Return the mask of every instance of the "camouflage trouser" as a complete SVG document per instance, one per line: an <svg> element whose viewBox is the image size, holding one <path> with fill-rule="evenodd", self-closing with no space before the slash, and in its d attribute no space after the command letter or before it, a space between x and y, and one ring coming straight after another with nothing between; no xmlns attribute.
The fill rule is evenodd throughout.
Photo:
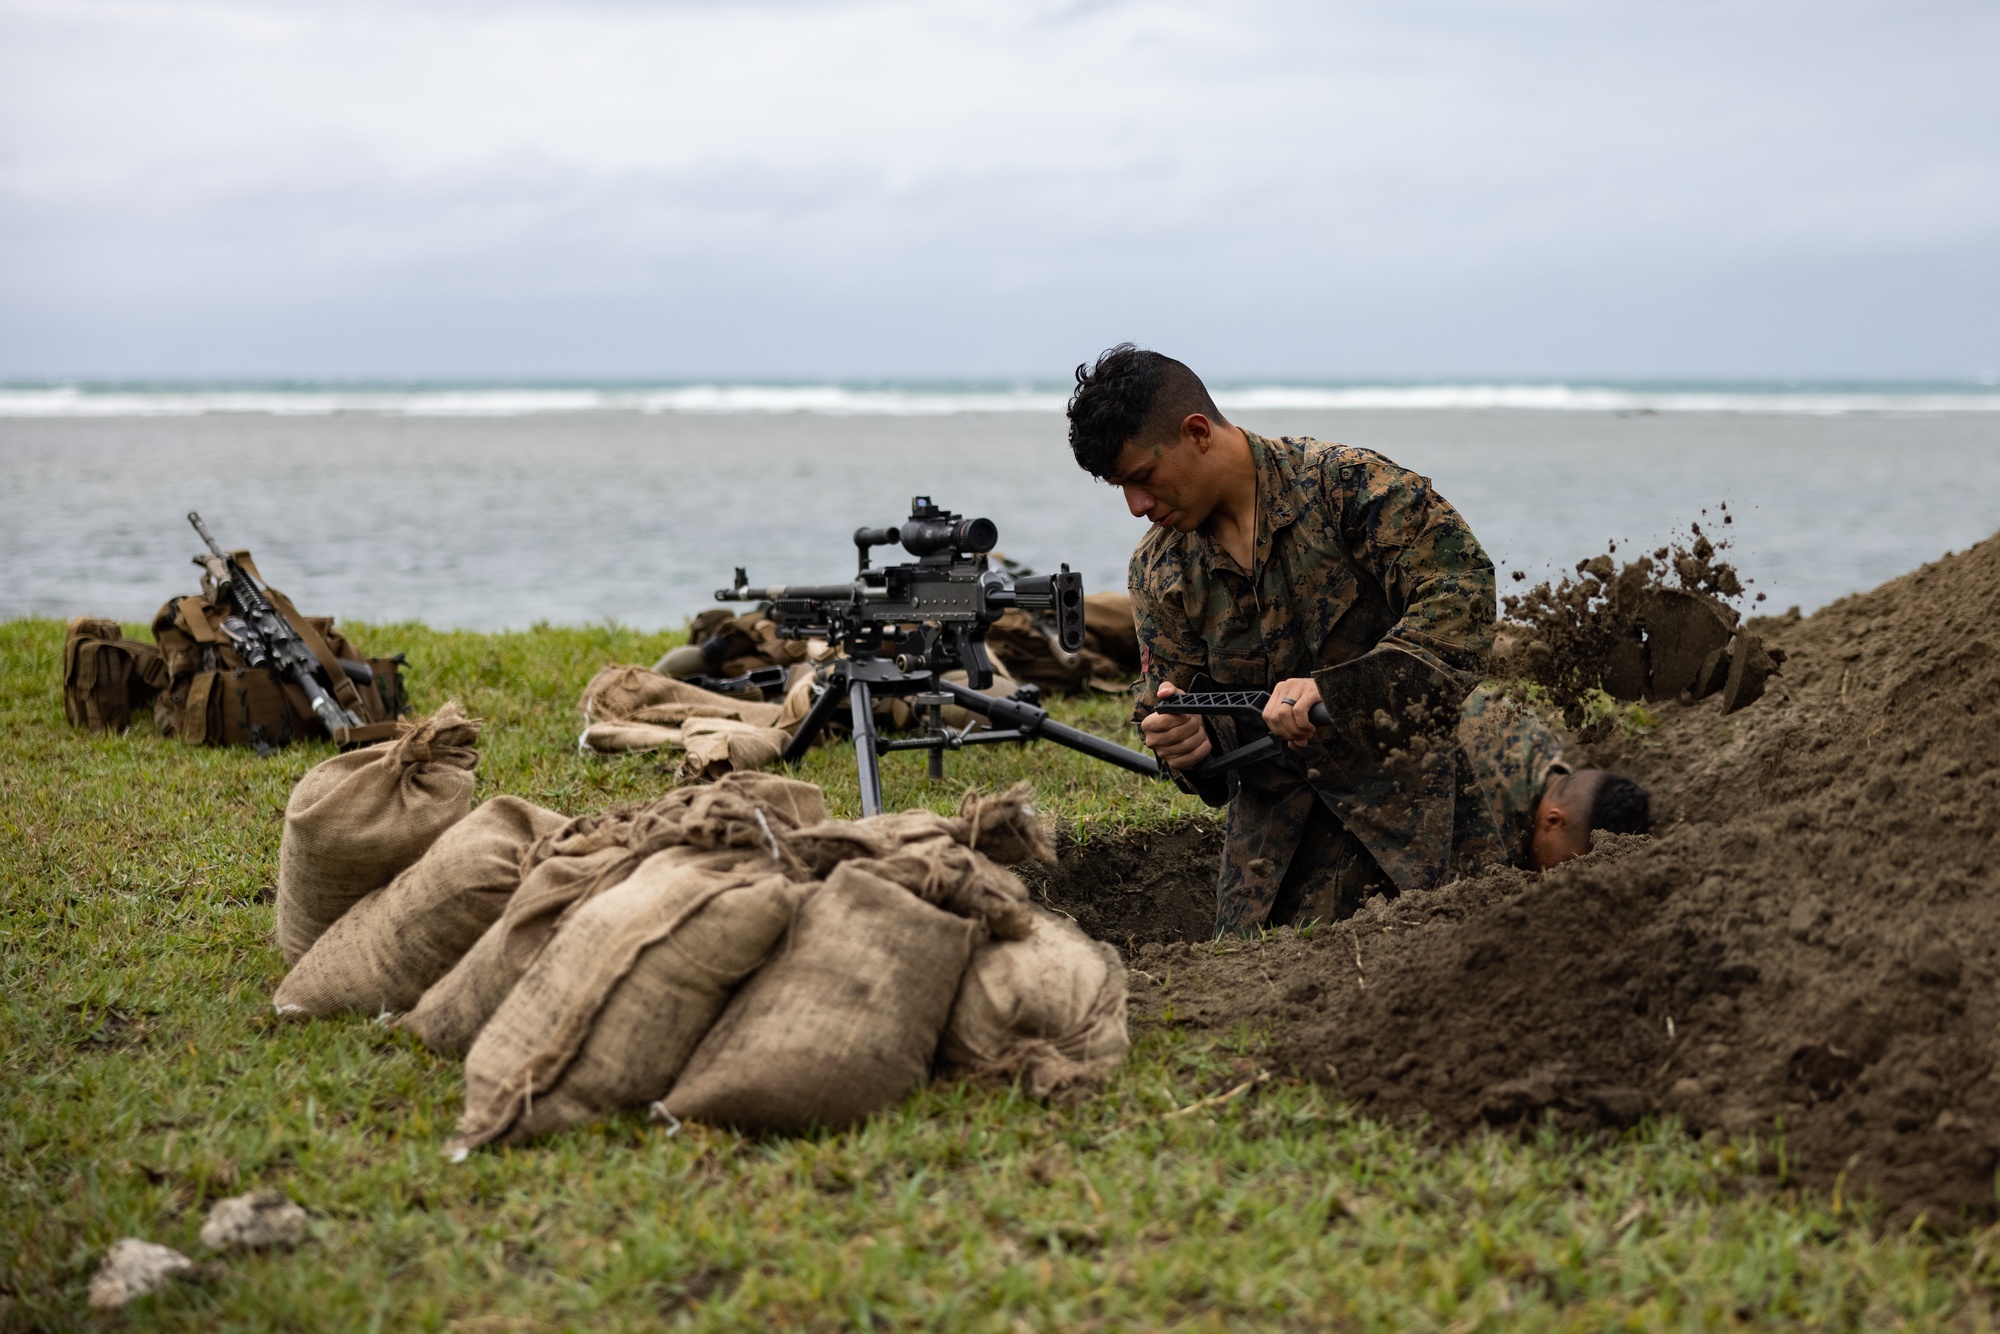
<svg viewBox="0 0 2000 1334"><path fill-rule="evenodd" d="M1262 821L1232 821L1231 838L1224 852L1218 888L1216 935L1249 934L1258 928L1347 918L1375 893L1394 895L1398 890L1370 852L1307 787L1299 790Z"/></svg>

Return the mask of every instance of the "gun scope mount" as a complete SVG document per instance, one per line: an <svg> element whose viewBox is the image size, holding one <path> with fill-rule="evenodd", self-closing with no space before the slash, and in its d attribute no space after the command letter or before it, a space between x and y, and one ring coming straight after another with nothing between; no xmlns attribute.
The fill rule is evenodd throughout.
<svg viewBox="0 0 2000 1334"><path fill-rule="evenodd" d="M900 545L912 555L934 563L949 563L952 559L991 552L998 540L997 526L987 518L968 518L950 512L934 504L929 496L917 496L912 499L910 517L900 527L858 528L854 535L861 571L869 570L869 552L872 547Z"/></svg>

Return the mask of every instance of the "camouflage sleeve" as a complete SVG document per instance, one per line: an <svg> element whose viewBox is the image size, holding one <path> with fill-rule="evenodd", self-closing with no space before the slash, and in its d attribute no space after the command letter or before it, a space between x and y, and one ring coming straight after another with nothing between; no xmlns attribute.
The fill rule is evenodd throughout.
<svg viewBox="0 0 2000 1334"><path fill-rule="evenodd" d="M1203 641L1186 618L1180 598L1173 594L1179 579L1177 567L1148 540L1135 551L1127 574L1140 652L1143 693L1135 706L1134 723L1151 710L1161 683L1170 681L1180 689L1187 689L1197 675L1207 671L1207 655ZM1165 775L1183 792L1199 797L1211 808L1226 805L1230 793L1225 779L1198 783L1183 772L1167 770ZM1221 746L1212 723L1209 727L1211 746Z"/></svg>
<svg viewBox="0 0 2000 1334"><path fill-rule="evenodd" d="M1399 618L1383 639L1426 654L1454 672L1483 677L1490 654L1496 610L1496 582L1493 564L1458 511L1434 490L1429 480L1368 450L1342 451L1323 475L1329 503L1339 507L1342 532L1355 559L1378 580Z"/></svg>
<svg viewBox="0 0 2000 1334"><path fill-rule="evenodd" d="M1185 690L1195 675L1207 670L1207 655L1204 642L1186 616L1179 597L1173 595L1178 582L1178 568L1151 541L1143 542L1133 555L1128 572L1128 587L1131 594L1146 700L1156 699L1158 686L1166 680Z"/></svg>

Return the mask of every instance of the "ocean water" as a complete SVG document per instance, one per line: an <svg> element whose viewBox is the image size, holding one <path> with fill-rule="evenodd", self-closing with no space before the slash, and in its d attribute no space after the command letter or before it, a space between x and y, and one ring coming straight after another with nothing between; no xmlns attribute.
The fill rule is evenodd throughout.
<svg viewBox="0 0 2000 1334"><path fill-rule="evenodd" d="M1005 553L1041 570L1068 562L1092 589L1123 586L1126 557L1143 531L1116 493L1077 470L1066 449L1057 386L190 387L0 387L0 617L93 613L143 621L165 598L195 587L189 509L199 510L224 544L251 547L266 575L311 612L482 629L611 620L642 627L675 626L704 607L740 564L756 583L844 579L854 567L853 528L897 522L916 493L997 522ZM2000 530L2000 393L1986 386L1434 386L1239 386L1217 395L1230 418L1263 433L1307 434L1376 449L1431 478L1471 523L1503 569L1541 578L1605 548L1656 545L1694 520L1727 537L1764 610L1819 607Z"/></svg>

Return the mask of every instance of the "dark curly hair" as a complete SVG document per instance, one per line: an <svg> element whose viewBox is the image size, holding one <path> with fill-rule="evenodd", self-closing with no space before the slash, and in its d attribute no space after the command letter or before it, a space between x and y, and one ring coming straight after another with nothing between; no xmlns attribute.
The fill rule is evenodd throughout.
<svg viewBox="0 0 2000 1334"><path fill-rule="evenodd" d="M1650 798L1648 791L1629 777L1615 772L1604 772L1592 802L1588 828L1623 834L1646 834L1651 832Z"/></svg>
<svg viewBox="0 0 2000 1334"><path fill-rule="evenodd" d="M1099 479L1109 478L1124 447L1137 439L1178 438L1179 423L1192 413L1202 413L1217 425L1227 425L1201 379L1182 362L1123 342L1103 352L1092 367L1079 364L1075 371L1076 387L1067 405L1070 446L1079 465Z"/></svg>

